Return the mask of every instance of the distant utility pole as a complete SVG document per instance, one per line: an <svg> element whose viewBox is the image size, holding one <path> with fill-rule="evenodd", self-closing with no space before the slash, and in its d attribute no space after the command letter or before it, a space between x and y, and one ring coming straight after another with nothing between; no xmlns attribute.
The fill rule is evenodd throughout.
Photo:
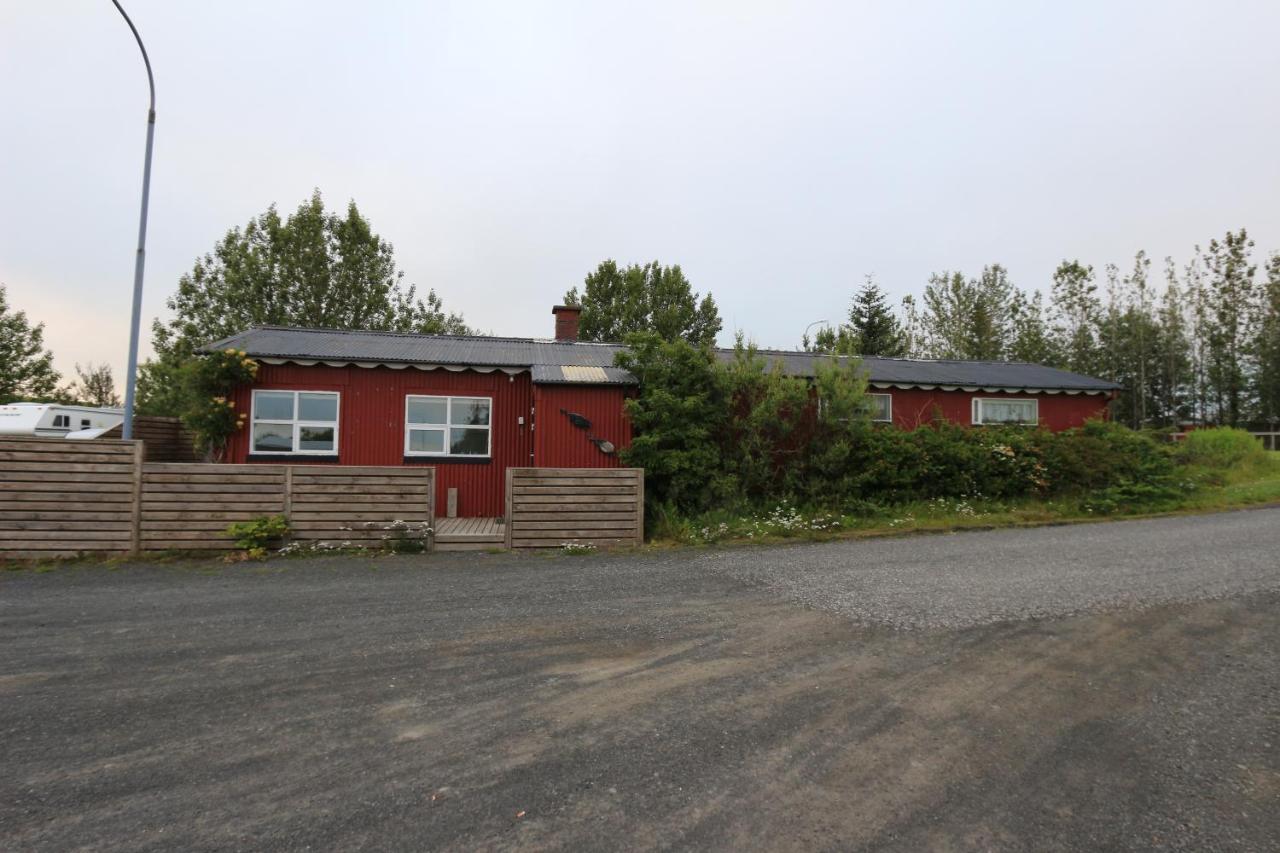
<svg viewBox="0 0 1280 853"><path fill-rule="evenodd" d="M135 266L129 350L126 380L126 392L122 435L125 440L132 438L133 415L135 399L141 307L145 261L145 249L151 167L155 119L155 91L153 75L147 52L138 31L118 0L111 0L128 25L141 51L147 74L150 93L150 103L148 113L138 244Z"/></svg>

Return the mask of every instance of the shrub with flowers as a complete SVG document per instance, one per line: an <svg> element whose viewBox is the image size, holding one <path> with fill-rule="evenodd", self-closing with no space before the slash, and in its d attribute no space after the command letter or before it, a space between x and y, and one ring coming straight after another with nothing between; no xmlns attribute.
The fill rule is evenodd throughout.
<svg viewBox="0 0 1280 853"><path fill-rule="evenodd" d="M187 369L191 371L190 384L193 394L192 404L182 419L192 432L197 448L203 452L209 461L219 461L231 436L245 425L249 413L237 409L232 394L237 387L254 382L259 365L242 350L229 348L220 352L210 354L190 364Z"/></svg>

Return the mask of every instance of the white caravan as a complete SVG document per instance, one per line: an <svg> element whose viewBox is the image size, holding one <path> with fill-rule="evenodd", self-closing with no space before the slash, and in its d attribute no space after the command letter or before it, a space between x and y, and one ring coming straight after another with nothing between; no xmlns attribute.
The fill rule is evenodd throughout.
<svg viewBox="0 0 1280 853"><path fill-rule="evenodd" d="M0 406L0 435L64 438L85 438L96 437L123 423L123 408L98 408L85 406L19 402Z"/></svg>

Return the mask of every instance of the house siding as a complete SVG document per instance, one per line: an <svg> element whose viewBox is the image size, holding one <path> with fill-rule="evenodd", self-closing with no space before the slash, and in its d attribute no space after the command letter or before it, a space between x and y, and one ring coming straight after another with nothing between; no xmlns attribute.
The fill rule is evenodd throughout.
<svg viewBox="0 0 1280 853"><path fill-rule="evenodd" d="M618 449L629 446L631 439L631 424L625 413L624 400L628 389L616 386L535 385L534 392L537 427L535 437L535 464L539 467L617 467L621 465L616 452L612 455L605 454L590 438L609 440ZM590 429L575 428L565 412L580 414L591 422Z"/></svg>
<svg viewBox="0 0 1280 853"><path fill-rule="evenodd" d="M590 438L606 439L620 450L630 445L633 431L623 403L636 392L630 386L533 384L528 371L513 374L462 370L282 364L262 363L253 389L340 392L337 465L433 465L436 469L436 500L443 513L449 489L457 489L460 517L497 517L505 512L505 475L509 467L618 467L618 456L603 453ZM409 394L486 396L491 398L491 456L485 460L404 456L405 398ZM936 412L951 422L969 426L974 397L1033 397L1039 400L1040 424L1056 431L1080 426L1090 418L1107 417L1110 394L1013 394L872 387L872 393L889 393L893 398L892 418L897 427L912 429L933 422ZM257 458L249 452L251 429L237 431L227 446L226 461L233 463L335 464L330 460L304 456ZM233 398L242 411L251 412L251 387L239 388ZM590 420L591 429L576 428L566 415L570 411Z"/></svg>
<svg viewBox="0 0 1280 853"><path fill-rule="evenodd" d="M974 398L1038 399L1040 424L1054 432L1081 426L1089 419L1108 417L1110 396L1103 394L1032 394L1020 393L951 391L895 388L885 389L871 387L871 393L888 393L892 395L892 416L894 424L904 429L912 429L932 423L938 411L946 421L968 426L972 424L972 402Z"/></svg>
<svg viewBox="0 0 1280 853"><path fill-rule="evenodd" d="M528 372L512 375L497 371L491 372L345 367L262 364L252 389L340 391L338 465L385 465L421 464L436 466L436 500L442 514L449 488L458 488L458 515L466 517L497 517L504 513L506 468L533 465L532 386ZM486 461L425 457L404 457L405 397L410 394L491 396L491 457ZM249 453L250 428L237 432L228 446L227 462L277 464L281 459L262 460ZM246 386L235 393L236 406L247 412L251 410L251 388ZM327 464L323 461L300 456L288 458L287 464Z"/></svg>

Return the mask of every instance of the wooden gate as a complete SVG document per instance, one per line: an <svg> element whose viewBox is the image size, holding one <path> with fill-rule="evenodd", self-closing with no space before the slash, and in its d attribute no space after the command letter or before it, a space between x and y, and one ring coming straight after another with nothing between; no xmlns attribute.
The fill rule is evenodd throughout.
<svg viewBox="0 0 1280 853"><path fill-rule="evenodd" d="M546 468L508 468L506 483L506 546L513 549L558 548L568 544L588 544L600 547L643 544L644 514L644 469Z"/></svg>

